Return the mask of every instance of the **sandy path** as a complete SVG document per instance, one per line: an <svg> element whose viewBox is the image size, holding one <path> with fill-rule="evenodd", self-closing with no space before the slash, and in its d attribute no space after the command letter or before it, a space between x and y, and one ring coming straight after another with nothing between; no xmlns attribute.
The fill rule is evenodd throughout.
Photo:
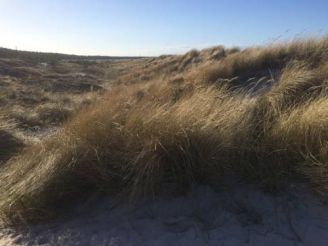
<svg viewBox="0 0 328 246"><path fill-rule="evenodd" d="M98 197L78 208L69 218L46 225L35 226L27 232L15 232L8 230L3 232L2 245L27 245L180 245L327 245L328 239L328 206L317 200L302 186L291 187L284 195L274 195L258 191L252 187L239 184L232 184L216 189L205 186L194 187L188 194L179 197L162 199L150 202L141 202L133 205L115 204L110 198Z"/></svg>

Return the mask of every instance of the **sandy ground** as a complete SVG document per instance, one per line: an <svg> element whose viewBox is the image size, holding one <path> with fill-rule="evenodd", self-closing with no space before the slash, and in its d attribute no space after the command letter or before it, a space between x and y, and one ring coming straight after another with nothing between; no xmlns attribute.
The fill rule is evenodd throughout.
<svg viewBox="0 0 328 246"><path fill-rule="evenodd" d="M144 201L131 205L115 203L110 197L97 197L73 211L68 218L48 224L35 226L23 232L6 229L2 233L1 245L141 245L273 245L327 245L328 239L328 205L313 197L305 187L298 185L290 187L288 191L280 195L273 195L259 191L251 186L234 183L217 188L213 188L206 186L195 186L188 194L172 198L163 198L151 201Z"/></svg>

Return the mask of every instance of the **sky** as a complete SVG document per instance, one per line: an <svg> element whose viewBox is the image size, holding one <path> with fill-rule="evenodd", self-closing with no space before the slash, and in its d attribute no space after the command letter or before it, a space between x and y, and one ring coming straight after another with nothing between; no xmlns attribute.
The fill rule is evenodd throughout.
<svg viewBox="0 0 328 246"><path fill-rule="evenodd" d="M52 52L87 55L140 56L153 56L163 54L171 54L182 53L194 48L198 49L221 44L228 47L239 46L263 45L274 42L310 36L322 36L328 34L328 0L178 0L56 0L0 0L0 47L24 50Z"/></svg>

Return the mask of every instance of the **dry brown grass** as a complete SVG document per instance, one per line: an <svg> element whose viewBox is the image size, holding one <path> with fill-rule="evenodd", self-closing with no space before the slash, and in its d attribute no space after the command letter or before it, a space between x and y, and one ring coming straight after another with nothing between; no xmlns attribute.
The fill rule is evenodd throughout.
<svg viewBox="0 0 328 246"><path fill-rule="evenodd" d="M318 40L317 39L299 40L284 44L274 44L264 48L260 47L248 48L241 51L230 54L225 57L218 62L211 65L210 66L206 65L201 72L198 72L198 79L206 83L214 83L219 79L231 79L237 77L239 78L238 82L245 86L246 81L250 78L254 77L269 76L274 76L279 71L292 61L304 61L312 67L318 66L327 60L327 56L328 38Z"/></svg>
<svg viewBox="0 0 328 246"><path fill-rule="evenodd" d="M162 73L147 80L136 80L122 84L122 79L132 75L119 78L122 85L115 86L96 103L83 109L56 134L27 148L20 154L8 161L0 171L0 210L2 220L11 222L36 221L56 216L61 209L95 192L107 192L124 197L154 196L165 192L173 185L173 190L182 190L195 183L219 184L221 180L233 174L272 191L282 191L286 185L295 180L307 182L323 195L328 195L328 103L327 86L328 38L318 40L298 41L293 43L231 52L222 51L218 59L197 64L193 59L201 57L211 57L211 51L191 52L181 57L166 56L152 60L156 65L149 65L149 60L143 60L141 64L133 64L138 74L149 71ZM249 77L271 71L277 72L269 85L261 84L266 89L255 95L248 85ZM175 69L167 67L165 71L163 66L185 67L182 73L162 74ZM238 89L231 78L238 76ZM212 53L219 52L217 47Z"/></svg>
<svg viewBox="0 0 328 246"><path fill-rule="evenodd" d="M104 71L109 73L116 70L107 69L110 63L105 61L98 64L97 71L90 71L99 63L90 61L87 65L66 61L57 61L55 65L44 63L30 62L17 59L6 59L0 58L0 114L5 115L7 119L15 123L14 131L19 131L28 137L32 135L40 136L51 128L55 128L61 126L64 121L67 120L72 113L84 105L90 103L93 99L104 91L104 88L110 84Z"/></svg>

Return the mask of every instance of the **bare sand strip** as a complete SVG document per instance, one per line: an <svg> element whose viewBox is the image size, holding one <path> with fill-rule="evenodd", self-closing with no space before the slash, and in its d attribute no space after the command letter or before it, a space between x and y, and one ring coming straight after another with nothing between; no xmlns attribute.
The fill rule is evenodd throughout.
<svg viewBox="0 0 328 246"><path fill-rule="evenodd" d="M300 185L291 186L285 193L274 195L260 191L251 186L234 182L218 188L203 186L196 186L186 194L172 198L163 198L152 201L141 201L131 205L116 203L109 197L96 197L72 212L68 217L49 224L45 224L32 227L28 230L19 232L9 230L3 231L1 245L270 245L326 245L328 238L328 205L314 197L306 188Z"/></svg>

